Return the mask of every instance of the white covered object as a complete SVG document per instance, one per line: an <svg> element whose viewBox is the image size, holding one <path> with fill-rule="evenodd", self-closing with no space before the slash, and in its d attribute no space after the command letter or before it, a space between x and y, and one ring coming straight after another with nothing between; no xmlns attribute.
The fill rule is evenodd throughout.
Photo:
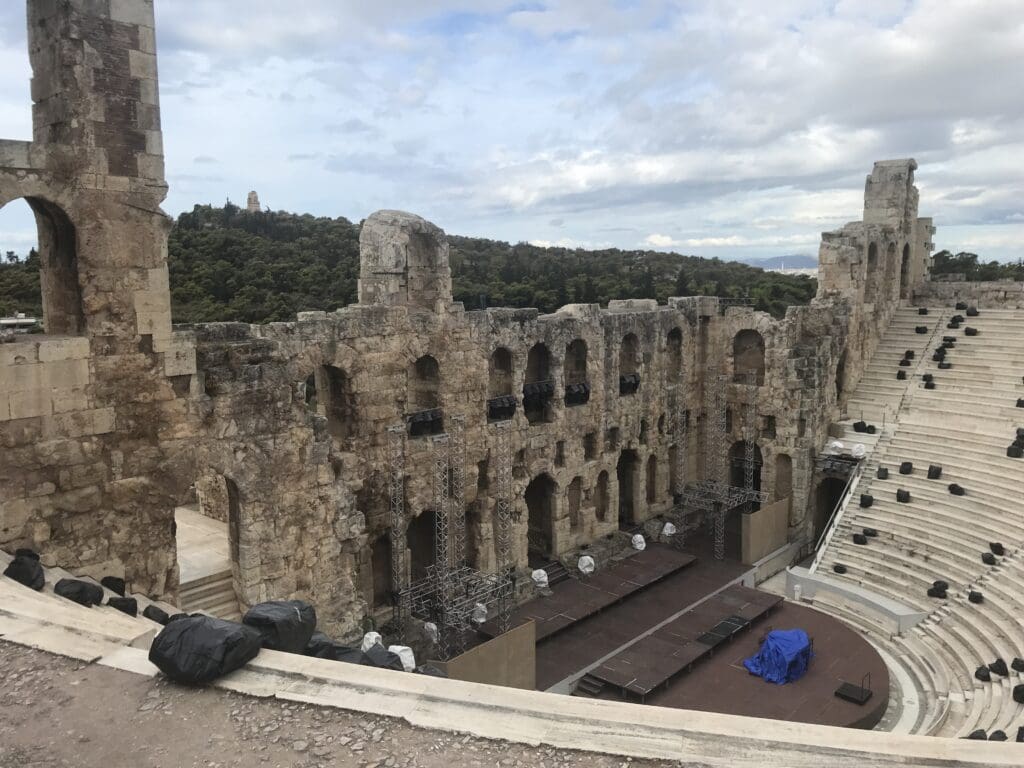
<svg viewBox="0 0 1024 768"><path fill-rule="evenodd" d="M397 645L392 645L388 647L389 651L396 654L402 661L403 667L406 672L411 672L415 670L416 666L414 654L411 648L407 646Z"/></svg>
<svg viewBox="0 0 1024 768"><path fill-rule="evenodd" d="M548 574L542 569L537 569L532 572L531 577L536 587L542 589L548 587Z"/></svg>
<svg viewBox="0 0 1024 768"><path fill-rule="evenodd" d="M365 653L366 652L375 645L383 645L381 636L379 633L370 631L366 633L363 638L361 646L361 650Z"/></svg>
<svg viewBox="0 0 1024 768"><path fill-rule="evenodd" d="M829 442L827 448L828 452L834 455L841 454L845 450L845 446L841 441L837 440L833 440Z"/></svg>
<svg viewBox="0 0 1024 768"><path fill-rule="evenodd" d="M472 622L481 625L486 622L488 613L486 605L480 603L476 603L472 611L471 618Z"/></svg>
<svg viewBox="0 0 1024 768"><path fill-rule="evenodd" d="M866 455L866 449L864 445L860 443L853 445L852 454L855 458L860 459L864 458Z"/></svg>
<svg viewBox="0 0 1024 768"><path fill-rule="evenodd" d="M640 534L635 534L632 538L631 542L634 549L638 551L642 551L645 550L646 546L645 538Z"/></svg>
<svg viewBox="0 0 1024 768"><path fill-rule="evenodd" d="M596 565L592 556L584 555L579 558L578 563L578 568L580 572L586 575L592 574L595 570Z"/></svg>
<svg viewBox="0 0 1024 768"><path fill-rule="evenodd" d="M423 631L425 636L430 642L435 644L438 642L439 636L438 629L435 623L431 622L426 622L423 626Z"/></svg>
<svg viewBox="0 0 1024 768"><path fill-rule="evenodd" d="M666 522L662 530L662 536L671 536L677 534L677 529L675 525L670 522Z"/></svg>

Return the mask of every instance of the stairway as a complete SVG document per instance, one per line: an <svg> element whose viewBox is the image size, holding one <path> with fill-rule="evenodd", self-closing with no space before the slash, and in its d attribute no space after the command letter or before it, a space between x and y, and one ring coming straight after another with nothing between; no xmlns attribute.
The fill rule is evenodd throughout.
<svg viewBox="0 0 1024 768"><path fill-rule="evenodd" d="M241 620L241 614L234 588L231 570L225 570L181 584L179 593L182 610L189 613L200 611L219 618L235 621Z"/></svg>
<svg viewBox="0 0 1024 768"><path fill-rule="evenodd" d="M604 683L600 680L594 677L589 674L585 674L577 683L571 695L594 698L598 697L602 692L604 688Z"/></svg>
<svg viewBox="0 0 1024 768"><path fill-rule="evenodd" d="M554 561L543 566L542 569L548 574L548 585L550 587L567 580L571 578L570 573L560 561Z"/></svg>

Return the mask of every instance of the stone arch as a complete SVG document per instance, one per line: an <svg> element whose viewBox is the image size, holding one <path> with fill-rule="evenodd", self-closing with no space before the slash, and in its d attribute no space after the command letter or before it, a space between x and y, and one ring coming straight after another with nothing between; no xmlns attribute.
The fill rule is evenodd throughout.
<svg viewBox="0 0 1024 768"><path fill-rule="evenodd" d="M319 401L327 420L329 433L338 440L344 440L355 435L357 422L355 400L351 378L343 368L325 364L319 371L319 382L315 394Z"/></svg>
<svg viewBox="0 0 1024 768"><path fill-rule="evenodd" d="M847 350L844 349L837 363L835 378L835 390L837 402L840 399L844 391L846 383L846 376Z"/></svg>
<svg viewBox="0 0 1024 768"><path fill-rule="evenodd" d="M436 359L430 355L424 355L417 359L411 369L409 385L409 394L410 412L417 412L440 408L441 404L440 396L441 380L439 365Z"/></svg>
<svg viewBox="0 0 1024 768"><path fill-rule="evenodd" d="M753 374L759 387L763 385L765 373L765 343L763 337L758 331L751 329L743 329L736 334L733 341L733 360L734 380L738 382L745 382L748 375Z"/></svg>
<svg viewBox="0 0 1024 768"><path fill-rule="evenodd" d="M882 276L882 271L879 267L878 260L878 244L873 242L868 245L865 277L864 296L863 303L868 304L873 304L877 301L880 281Z"/></svg>
<svg viewBox="0 0 1024 768"><path fill-rule="evenodd" d="M582 477L576 476L568 485L566 491L566 496L567 512L570 524L570 529L574 532L579 530L581 525L581 517L580 513L582 498Z"/></svg>
<svg viewBox="0 0 1024 768"><path fill-rule="evenodd" d="M679 447L675 444L671 444L668 449L669 492L674 494L679 492Z"/></svg>
<svg viewBox="0 0 1024 768"><path fill-rule="evenodd" d="M620 376L635 374L639 372L640 360L640 354L639 341L637 337L634 333L627 333L622 340L619 351L619 370Z"/></svg>
<svg viewBox="0 0 1024 768"><path fill-rule="evenodd" d="M566 348L564 371L565 385L582 384L587 382L588 349L586 343L583 339L577 338L570 342Z"/></svg>
<svg viewBox="0 0 1024 768"><path fill-rule="evenodd" d="M639 488L639 469L640 461L635 450L626 449L621 451L617 466L617 475L619 495L619 519L620 527L632 527L636 522L636 514L638 507L637 492Z"/></svg>
<svg viewBox="0 0 1024 768"><path fill-rule="evenodd" d="M678 326L668 332L666 339L666 379L669 384L676 383L681 379L682 371L682 331Z"/></svg>
<svg viewBox="0 0 1024 768"><path fill-rule="evenodd" d="M909 283L910 262L911 252L909 243L906 243L903 248L902 254L900 274L900 298L905 299L911 298L911 287Z"/></svg>
<svg viewBox="0 0 1024 768"><path fill-rule="evenodd" d="M385 532L378 536L370 546L370 566L372 582L371 589L371 605L375 610L392 604L392 594L393 590L392 577L392 559L390 536Z"/></svg>
<svg viewBox="0 0 1024 768"><path fill-rule="evenodd" d="M607 471L602 470L598 476L595 491L595 512L597 520L601 522L606 522L609 503L609 475Z"/></svg>
<svg viewBox="0 0 1024 768"><path fill-rule="evenodd" d="M524 496L528 512L528 550L531 555L547 560L555 556L554 541L554 522L556 515L556 501L557 485L548 473L542 473L534 478L527 486Z"/></svg>
<svg viewBox="0 0 1024 768"><path fill-rule="evenodd" d="M658 464L656 456L652 453L649 457L647 462L646 477L646 498L648 505L657 503L659 494L658 483Z"/></svg>
<svg viewBox="0 0 1024 768"><path fill-rule="evenodd" d="M792 458L787 454L781 453L776 456L775 463L774 486L774 500L779 501L792 495Z"/></svg>
<svg viewBox="0 0 1024 768"><path fill-rule="evenodd" d="M829 523L837 505L842 498L847 483L846 479L837 477L824 477L818 484L815 495L814 524L813 538L816 542Z"/></svg>
<svg viewBox="0 0 1024 768"><path fill-rule="evenodd" d="M17 198L25 201L33 212L37 227L40 270L40 283L45 333L55 335L84 335L86 328L79 271L77 231L69 216L62 207L44 198L35 196L26 196ZM0 208L13 201L0 200Z"/></svg>
<svg viewBox="0 0 1024 768"><path fill-rule="evenodd" d="M514 376L512 352L504 347L497 347L490 356L488 369L489 375L489 386L488 391L490 399L511 395L513 391L513 380Z"/></svg>

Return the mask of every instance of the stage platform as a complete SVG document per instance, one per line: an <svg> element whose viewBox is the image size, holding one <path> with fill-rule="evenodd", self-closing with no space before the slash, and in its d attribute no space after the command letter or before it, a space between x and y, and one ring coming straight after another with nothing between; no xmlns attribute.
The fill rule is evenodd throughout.
<svg viewBox="0 0 1024 768"><path fill-rule="evenodd" d="M569 694L576 679L582 675L582 670L598 662L707 596L742 578L749 568L735 561L715 561L709 550L688 547L689 565L678 569L645 588L636 591L626 600L620 601L584 621L575 622L537 644L537 689ZM662 545L649 544L648 549L633 558L660 551L676 552ZM555 596L567 583L554 586ZM537 603L553 598L541 598L530 603Z"/></svg>
<svg viewBox="0 0 1024 768"><path fill-rule="evenodd" d="M889 685L888 670L878 653L861 635L841 622L822 613L787 601L782 603L767 617L716 650L688 672L645 694L645 704L818 724L871 729L884 715L888 701ZM779 686L769 683L747 672L742 661L758 652L760 639L770 629L804 629L813 639L814 655L806 675L797 682ZM865 673L870 673L873 696L865 705L859 706L836 697L833 692L845 681L859 685ZM605 689L598 698L622 701L621 691Z"/></svg>
<svg viewBox="0 0 1024 768"><path fill-rule="evenodd" d="M568 580L553 586L551 595L534 599L524 604L514 611L511 618L511 625L516 626L529 619L535 621L537 644L606 610L693 564L697 559L694 555L683 553L663 545L651 544L646 550L614 563L588 577ZM490 622L481 627L481 632L488 637L495 637L497 626Z"/></svg>
<svg viewBox="0 0 1024 768"><path fill-rule="evenodd" d="M722 650L744 632L757 631L763 626L762 620L783 601L782 597L734 584L712 596L589 671L580 684L586 690L614 689L624 697L639 699L642 703L653 692L667 685L673 679Z"/></svg>

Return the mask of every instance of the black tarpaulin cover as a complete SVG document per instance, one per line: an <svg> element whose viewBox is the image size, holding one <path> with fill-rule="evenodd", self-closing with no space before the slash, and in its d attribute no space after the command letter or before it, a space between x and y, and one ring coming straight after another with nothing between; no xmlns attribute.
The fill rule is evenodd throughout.
<svg viewBox="0 0 1024 768"><path fill-rule="evenodd" d="M286 601L272 601L258 604L249 609L243 618L243 623L259 632L263 640L263 648L293 653L304 653L315 629L317 620L314 608L309 604L300 600L288 600Z"/></svg>
<svg viewBox="0 0 1024 768"><path fill-rule="evenodd" d="M4 575L25 586L37 591L44 587L45 577L43 569L39 562L37 557L22 554L15 557L8 565L4 571Z"/></svg>
<svg viewBox="0 0 1024 768"><path fill-rule="evenodd" d="M66 578L61 578L54 587L54 593L60 596L87 607L102 604L104 595L103 591L100 586L79 580Z"/></svg>
<svg viewBox="0 0 1024 768"><path fill-rule="evenodd" d="M248 626L199 614L194 614L169 623L154 639L149 652L149 660L171 679L177 682L191 684L207 683L240 668L257 655L261 648L261 634Z"/></svg>

